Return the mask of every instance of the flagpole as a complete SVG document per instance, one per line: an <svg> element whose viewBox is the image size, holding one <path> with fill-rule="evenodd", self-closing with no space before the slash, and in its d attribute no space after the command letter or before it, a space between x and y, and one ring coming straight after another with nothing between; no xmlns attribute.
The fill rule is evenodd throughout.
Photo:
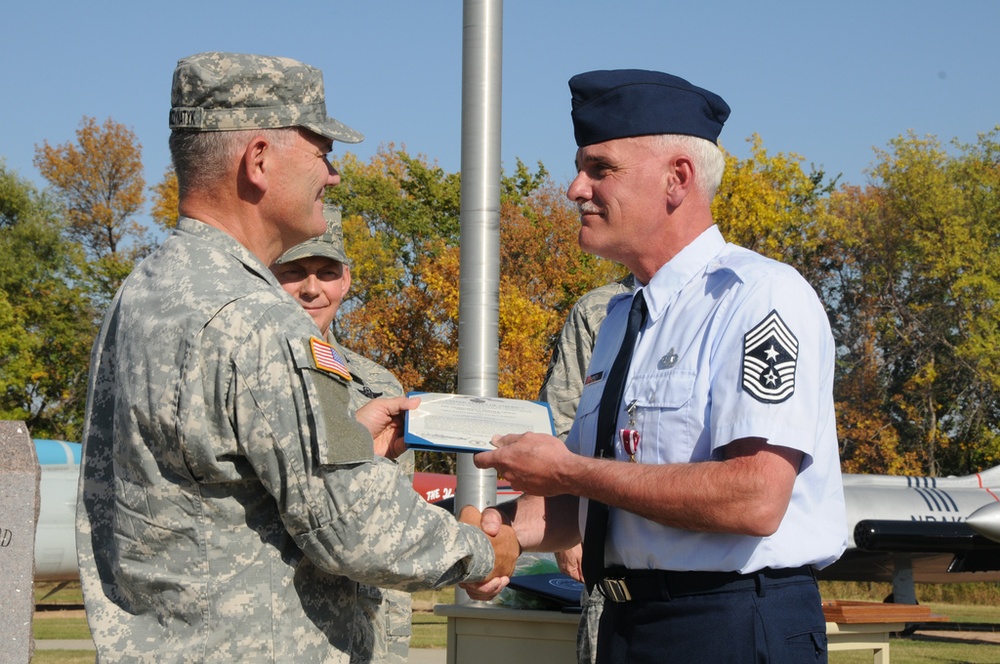
<svg viewBox="0 0 1000 664"><path fill-rule="evenodd" d="M498 387L499 266L501 91L502 45L502 0L463 0L463 15L461 182L461 247L460 251L458 393L479 396L496 396ZM496 504L496 472L476 469L471 454L457 454L456 513L463 505L473 505L480 509ZM456 602L462 604L472 601L464 591L456 589Z"/></svg>

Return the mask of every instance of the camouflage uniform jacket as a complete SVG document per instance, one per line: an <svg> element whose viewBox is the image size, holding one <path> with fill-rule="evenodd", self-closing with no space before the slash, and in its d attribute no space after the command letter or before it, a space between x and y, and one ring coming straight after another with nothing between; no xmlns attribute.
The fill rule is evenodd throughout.
<svg viewBox="0 0 1000 664"><path fill-rule="evenodd" d="M606 316L608 302L616 295L634 290L634 277L630 274L619 281L596 288L583 295L572 307L555 346L538 399L550 405L557 436L565 441L575 417L578 403L583 389L583 382L587 367L590 361L597 332Z"/></svg>
<svg viewBox="0 0 1000 664"><path fill-rule="evenodd" d="M182 218L173 234L127 278L108 311L92 354L77 516L78 555L88 619L101 662L350 662L358 583L413 590L484 578L494 566L491 545L481 532L422 500L394 462L374 458L371 436L348 415L348 381L318 367L306 340L316 332L312 320L285 295L265 265L228 235L198 221Z"/></svg>
<svg viewBox="0 0 1000 664"><path fill-rule="evenodd" d="M404 664L408 659L409 645L412 629L412 598L407 592L359 583L353 657L371 652L371 661L386 664ZM339 345L331 330L326 334L326 340L341 350L352 376L350 410L352 414L370 400L379 397L395 397L404 395L403 387L392 373L380 364ZM413 450L408 450L395 459L402 472L412 479L415 462Z"/></svg>

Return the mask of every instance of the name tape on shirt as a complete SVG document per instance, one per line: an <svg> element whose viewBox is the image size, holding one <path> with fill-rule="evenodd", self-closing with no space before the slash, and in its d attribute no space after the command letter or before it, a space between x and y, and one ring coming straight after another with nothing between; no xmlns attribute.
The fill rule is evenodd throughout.
<svg viewBox="0 0 1000 664"><path fill-rule="evenodd" d="M333 346L315 337L310 337L310 344L312 355L317 369L323 370L337 375L349 381L352 380L350 372L346 365L346 361Z"/></svg>
<svg viewBox="0 0 1000 664"><path fill-rule="evenodd" d="M793 396L795 385L795 374L798 350L798 341L774 309L762 321L745 334L744 341L741 382L743 387L749 394L762 403L780 403Z"/></svg>

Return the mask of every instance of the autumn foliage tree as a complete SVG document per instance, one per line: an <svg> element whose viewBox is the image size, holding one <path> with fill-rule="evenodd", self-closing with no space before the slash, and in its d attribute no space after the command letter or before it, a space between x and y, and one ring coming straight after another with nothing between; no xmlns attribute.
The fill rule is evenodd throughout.
<svg viewBox="0 0 1000 664"><path fill-rule="evenodd" d="M179 189L176 174L171 165L165 171L162 179L151 188L152 200L151 216L155 224L164 231L168 231L176 226L178 218L179 200Z"/></svg>
<svg viewBox="0 0 1000 664"><path fill-rule="evenodd" d="M55 193L64 206L68 236L84 247L90 260L90 273L98 291L108 300L131 269L135 261L149 251L146 227L134 219L145 203L145 182L142 175L141 146L131 130L109 118L101 125L92 117L84 117L76 133L76 141L53 146L46 141L36 148L34 163L43 177L51 184Z"/></svg>
<svg viewBox="0 0 1000 664"><path fill-rule="evenodd" d="M871 184L865 187L824 185L821 173L804 173L797 155L767 155L758 136L752 137L752 156L745 161L727 157L727 172L713 209L719 225L730 240L796 266L816 288L825 303L838 346L836 392L839 434L844 471L893 474L942 474L971 472L1000 461L997 436L1000 315L1000 238L998 234L998 149L995 130L972 146L956 145L957 157L948 153L934 137L901 136L876 153L878 161L870 170Z"/></svg>
<svg viewBox="0 0 1000 664"><path fill-rule="evenodd" d="M390 145L379 149L366 165L348 153L337 165L343 183L327 195L342 208L346 250L351 261L352 288L337 320L337 336L349 347L381 363L395 373L408 390L452 392L457 389L459 284L460 272L460 177ZM536 398L552 346L569 308L585 291L620 276L621 267L581 253L577 246L578 219L565 198L541 166L533 172L519 161L513 174L504 175L501 183L499 353L498 393L503 397Z"/></svg>
<svg viewBox="0 0 1000 664"><path fill-rule="evenodd" d="M825 182L825 173L804 171L801 156L793 154L769 154L758 135L747 140L751 145L751 156L741 160L727 153L725 175L713 205L713 215L727 240L796 267L817 291L825 305L839 345L844 348L846 326L864 326L853 292L844 293L845 273L853 273L847 248L857 241L847 220L828 211L828 196L834 188L834 182ZM836 395L838 435L844 455L844 469L849 472L863 471L889 474L918 473L917 457L899 444L899 435L885 414L877 394L878 368L871 361L875 348L870 346L855 354L842 353L839 359Z"/></svg>
<svg viewBox="0 0 1000 664"><path fill-rule="evenodd" d="M554 184L542 168L533 174L519 161L515 171L505 182L502 198L500 231L499 380L498 391L501 396L525 399L537 398L553 347L571 306L589 290L621 278L628 271L623 266L582 252L577 241L580 226L578 213L566 198L564 188Z"/></svg>
<svg viewBox="0 0 1000 664"><path fill-rule="evenodd" d="M757 134L747 139L751 146L751 157L741 160L726 152L726 167L721 185L712 206L713 217L728 241L796 267L819 292L828 287L827 278L831 268L839 260L835 250L840 231L830 218L820 214L826 197L834 189L835 181L827 182L823 171L806 172L802 166L802 157L795 154L769 154Z"/></svg>

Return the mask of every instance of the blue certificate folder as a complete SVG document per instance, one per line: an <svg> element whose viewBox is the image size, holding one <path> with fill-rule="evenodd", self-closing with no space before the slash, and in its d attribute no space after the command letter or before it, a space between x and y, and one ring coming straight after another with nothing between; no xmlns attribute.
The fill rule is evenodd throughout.
<svg viewBox="0 0 1000 664"><path fill-rule="evenodd" d="M510 578L509 587L518 591L527 593L553 601L564 610L580 609L582 594L585 588L584 584L562 573L544 573L540 574L517 575Z"/></svg>
<svg viewBox="0 0 1000 664"><path fill-rule="evenodd" d="M420 392L410 392L408 396L421 397L421 405L415 410L405 412L404 440L409 448L438 452L475 453L495 449L490 441L496 435L530 432L554 434L554 426L549 405L543 402L466 395Z"/></svg>

